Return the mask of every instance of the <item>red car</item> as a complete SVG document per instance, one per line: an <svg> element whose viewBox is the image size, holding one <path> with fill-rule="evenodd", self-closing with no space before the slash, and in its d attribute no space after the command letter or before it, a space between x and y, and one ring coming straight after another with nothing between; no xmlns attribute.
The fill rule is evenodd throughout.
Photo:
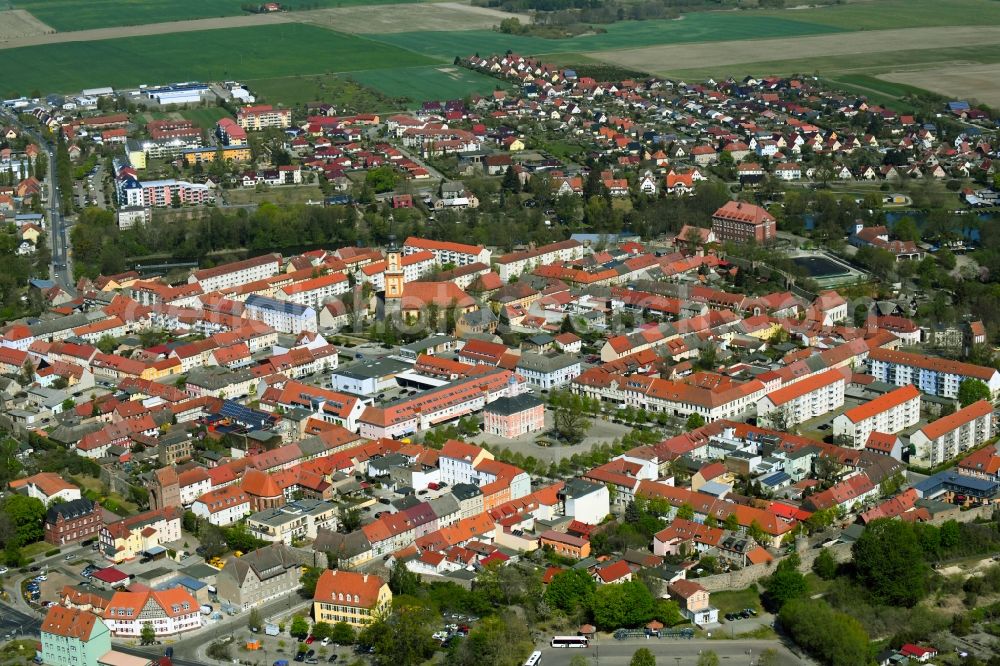
<svg viewBox="0 0 1000 666"><path fill-rule="evenodd" d="M309 634L305 640L306 645L307 644L312 644L315 640L314 636L310 635Z"/></svg>

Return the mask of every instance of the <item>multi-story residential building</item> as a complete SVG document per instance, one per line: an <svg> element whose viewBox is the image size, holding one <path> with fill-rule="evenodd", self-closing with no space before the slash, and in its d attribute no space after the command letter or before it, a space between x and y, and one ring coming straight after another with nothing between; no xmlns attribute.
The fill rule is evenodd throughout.
<svg viewBox="0 0 1000 666"><path fill-rule="evenodd" d="M42 663L51 666L97 666L100 659L112 651L110 630L98 615L90 611L56 605L49 608L40 628Z"/></svg>
<svg viewBox="0 0 1000 666"><path fill-rule="evenodd" d="M908 385L892 391L851 409L836 417L833 423L834 436L844 439L847 446L859 449L865 446L871 433L875 431L887 434L894 434L917 423L920 415L920 393L914 385Z"/></svg>
<svg viewBox="0 0 1000 666"><path fill-rule="evenodd" d="M846 381L844 374L837 368L815 374L771 392L757 401L757 414L760 419L769 420L774 425L793 426L839 408L844 404L844 396Z"/></svg>
<svg viewBox="0 0 1000 666"><path fill-rule="evenodd" d="M278 300L286 301L319 310L323 304L335 300L340 295L350 291L350 285L347 276L342 273L331 273L294 283L278 289L275 295Z"/></svg>
<svg viewBox="0 0 1000 666"><path fill-rule="evenodd" d="M201 205L209 202L214 199L208 186L204 184L170 179L151 181L140 181L133 178L118 179L118 192L121 205L129 207L169 207L175 204L184 205Z"/></svg>
<svg viewBox="0 0 1000 666"><path fill-rule="evenodd" d="M871 350L868 357L869 372L878 380L899 386L913 384L925 393L952 399L957 398L960 385L965 379L976 379L985 383L994 397L1000 393L1000 371L992 368L939 358L916 353L890 350L878 347Z"/></svg>
<svg viewBox="0 0 1000 666"><path fill-rule="evenodd" d="M248 297L245 302L247 316L263 322L278 331L285 333L298 334L304 331L315 332L319 329L316 310L311 307L291 302L279 300L254 294Z"/></svg>
<svg viewBox="0 0 1000 666"><path fill-rule="evenodd" d="M283 506L254 513L247 518L247 528L256 537L269 542L281 542L291 546L294 539L315 539L320 528L335 531L337 526L338 507L334 503L313 499L303 499L288 503Z"/></svg>
<svg viewBox="0 0 1000 666"><path fill-rule="evenodd" d="M484 461L494 459L493 455L487 450L477 446L456 440L448 440L439 453L439 465L441 472L441 481L453 486L460 483L470 483L479 486L479 474L475 468Z"/></svg>
<svg viewBox="0 0 1000 666"><path fill-rule="evenodd" d="M517 364L517 371L530 385L542 390L549 390L563 386L569 383L582 373L580 359L574 355L556 353L544 354L527 352L522 354Z"/></svg>
<svg viewBox="0 0 1000 666"><path fill-rule="evenodd" d="M877 499L881 490L878 484L873 483L867 474L862 473L852 476L824 491L809 496L804 502L804 506L811 511L834 509L842 514L852 511L857 507L863 506Z"/></svg>
<svg viewBox="0 0 1000 666"><path fill-rule="evenodd" d="M65 502L81 499L81 492L79 488L63 479L60 475L52 472L42 472L25 478L13 480L8 484L11 489L30 497L38 499L47 505L54 500Z"/></svg>
<svg viewBox="0 0 1000 666"><path fill-rule="evenodd" d="M708 422L724 419L737 419L755 407L765 390L764 384L756 379L740 383L718 375L706 375L703 382L688 378L684 381L676 381L637 375L626 376L608 372L601 368L592 368L575 379L571 385L572 391L614 403L660 412L665 412L684 419L695 413L699 414Z"/></svg>
<svg viewBox="0 0 1000 666"><path fill-rule="evenodd" d="M697 582L681 579L670 584L668 588L670 596L676 598L680 606L681 614L690 621L700 626L718 623L718 609L710 605L710 596L708 590Z"/></svg>
<svg viewBox="0 0 1000 666"><path fill-rule="evenodd" d="M600 524L610 513L610 493L607 485L577 478L572 478L567 480L564 486L557 494L561 512L564 516L571 517L578 521L592 525Z"/></svg>
<svg viewBox="0 0 1000 666"><path fill-rule="evenodd" d="M262 280L276 276L281 271L281 254L272 253L237 262L233 262L209 268L194 271L188 279L188 283L193 284L197 282L205 293L237 287L241 285Z"/></svg>
<svg viewBox="0 0 1000 666"><path fill-rule="evenodd" d="M291 126L292 113L290 109L277 109L270 105L245 106L238 110L236 122L242 128L249 131L254 131L269 128L287 128Z"/></svg>
<svg viewBox="0 0 1000 666"><path fill-rule="evenodd" d="M516 375L507 370L493 369L474 376L461 378L451 383L380 406L368 406L357 421L361 436L371 439L386 437L400 437L425 430L437 423L480 411L485 405L500 397L518 395L523 392L523 382L518 381Z"/></svg>
<svg viewBox="0 0 1000 666"><path fill-rule="evenodd" d="M502 397L485 406L483 410L485 432L509 439L515 438L525 434L543 430L545 426L544 419L545 407L543 402L531 394L524 394L512 397Z"/></svg>
<svg viewBox="0 0 1000 666"><path fill-rule="evenodd" d="M100 552L109 560L118 563L133 559L155 547L181 539L181 525L182 509L178 506L166 506L166 507L138 514L107 525L100 532Z"/></svg>
<svg viewBox="0 0 1000 666"><path fill-rule="evenodd" d="M583 258L584 245L578 241L570 239L518 252L509 253L495 259L496 269L501 280L506 283L513 278L531 271L538 266L575 260Z"/></svg>
<svg viewBox="0 0 1000 666"><path fill-rule="evenodd" d="M342 622L354 627L363 627L390 610L392 599L392 595L387 582L377 575L340 570L324 570L316 584L313 608L313 616L315 620L334 624Z"/></svg>
<svg viewBox="0 0 1000 666"><path fill-rule="evenodd" d="M198 498L191 506L191 511L198 516L217 526L227 526L239 521L250 512L250 497L238 485L231 485L212 490Z"/></svg>
<svg viewBox="0 0 1000 666"><path fill-rule="evenodd" d="M756 205L737 201L730 201L718 209L712 216L712 231L719 241L764 243L773 240L776 236L776 222L774 217L764 209Z"/></svg>
<svg viewBox="0 0 1000 666"><path fill-rule="evenodd" d="M589 540L576 536L553 530L546 530L539 535L539 546L544 548L547 547L557 554L566 557L574 559L583 559L590 556L591 549L591 545Z"/></svg>
<svg viewBox="0 0 1000 666"><path fill-rule="evenodd" d="M993 409L991 403L985 400L980 400L948 416L943 417L921 428L909 436L909 441L915 451L910 460L911 464L916 464L927 467L933 467L951 459L964 452L981 444L993 436Z"/></svg>
<svg viewBox="0 0 1000 666"><path fill-rule="evenodd" d="M145 589L141 591L116 591L104 611L104 619L113 636L138 638L141 634L144 626L150 623L157 637L172 636L202 627L202 617L198 601L182 585L168 589L162 590Z"/></svg>
<svg viewBox="0 0 1000 666"><path fill-rule="evenodd" d="M220 140L227 146L238 146L247 144L247 137L246 130L230 118L224 118L217 121L216 133Z"/></svg>
<svg viewBox="0 0 1000 666"><path fill-rule="evenodd" d="M78 542L96 535L103 526L103 512L100 505L86 498L82 498L51 505L47 510L44 524L45 542L57 545L62 545Z"/></svg>
<svg viewBox="0 0 1000 666"><path fill-rule="evenodd" d="M301 554L282 543L273 543L248 553L241 557L229 559L216 578L217 593L219 598L237 608L245 611L281 596L294 592L299 587L300 567L303 563Z"/></svg>
<svg viewBox="0 0 1000 666"><path fill-rule="evenodd" d="M483 247L445 241L437 241L413 237L409 237L403 247L403 253L407 255L422 251L428 251L434 254L437 263L442 266L449 264L456 266L462 266L477 262L490 265L491 251Z"/></svg>

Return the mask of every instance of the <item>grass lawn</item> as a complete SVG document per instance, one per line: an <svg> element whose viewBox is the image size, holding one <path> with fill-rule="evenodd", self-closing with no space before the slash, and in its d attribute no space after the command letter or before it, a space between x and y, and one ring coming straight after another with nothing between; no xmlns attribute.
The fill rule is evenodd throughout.
<svg viewBox="0 0 1000 666"><path fill-rule="evenodd" d="M381 41L417 52L449 59L473 54L502 53L509 49L518 53L533 54L580 52L623 49L664 44L799 36L843 32L843 28L796 20L799 15L790 13L784 17L742 12L704 12L688 14L681 20L628 21L602 26L608 31L603 34L589 34L566 39L553 40L535 37L507 35L492 31L410 32L373 36Z"/></svg>
<svg viewBox="0 0 1000 666"><path fill-rule="evenodd" d="M22 550L22 554L26 559L42 557L45 552L56 547L44 541L40 541L26 546Z"/></svg>
<svg viewBox="0 0 1000 666"><path fill-rule="evenodd" d="M0 83L0 95L7 97L25 94L34 89L70 92L97 86L127 87L143 84L162 84L179 81L274 78L299 74L343 72L395 67L401 61L413 66L434 64L429 58L362 38L303 24L278 25L169 34L89 42L79 42L19 48L4 51L5 75Z"/></svg>
<svg viewBox="0 0 1000 666"><path fill-rule="evenodd" d="M416 105L424 101L436 100L459 99L472 94L489 94L502 84L499 80L452 64L427 67L413 67L371 70L353 74L352 78L363 85L370 87L387 96L398 98L406 98Z"/></svg>
<svg viewBox="0 0 1000 666"><path fill-rule="evenodd" d="M223 107L212 107L188 109L172 112L145 112L134 115L134 120L136 124L144 126L154 120L175 119L179 117L192 121L196 125L204 129L211 129L220 118L231 116Z"/></svg>
<svg viewBox="0 0 1000 666"><path fill-rule="evenodd" d="M287 106L295 106L313 102L327 102L348 113L369 113L400 109L400 105L376 91L361 85L354 79L354 75L318 74L305 76L293 76L252 80L248 82L260 101L281 103Z"/></svg>
<svg viewBox="0 0 1000 666"><path fill-rule="evenodd" d="M240 7L247 3L243 0L144 0L140 2L130 0L14 0L13 6L30 12L37 18L60 32L118 26L139 25L163 22L239 15L246 14ZM412 2L420 0L282 0L282 5L289 10Z"/></svg>
<svg viewBox="0 0 1000 666"><path fill-rule="evenodd" d="M303 185L301 186L285 186L275 187L259 192L253 188L226 190L224 195L227 203L238 205L267 202L278 204L290 204L305 203L309 201L322 201L324 195L318 185Z"/></svg>
<svg viewBox="0 0 1000 666"><path fill-rule="evenodd" d="M719 609L720 616L724 616L727 613L740 611L746 608L752 608L761 613L761 608L759 594L754 586L746 589L733 591L717 592L711 594L711 604Z"/></svg>

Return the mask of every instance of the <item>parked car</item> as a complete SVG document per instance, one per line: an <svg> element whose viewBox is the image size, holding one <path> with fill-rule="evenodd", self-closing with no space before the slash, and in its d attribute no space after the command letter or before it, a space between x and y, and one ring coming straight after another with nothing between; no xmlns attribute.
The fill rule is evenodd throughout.
<svg viewBox="0 0 1000 666"><path fill-rule="evenodd" d="M4 575L8 573L9 569L7 567L1 566L0 567L0 575Z"/></svg>
<svg viewBox="0 0 1000 666"><path fill-rule="evenodd" d="M69 554L65 556L64 560L67 561L72 561L76 559L76 555L74 554Z"/></svg>

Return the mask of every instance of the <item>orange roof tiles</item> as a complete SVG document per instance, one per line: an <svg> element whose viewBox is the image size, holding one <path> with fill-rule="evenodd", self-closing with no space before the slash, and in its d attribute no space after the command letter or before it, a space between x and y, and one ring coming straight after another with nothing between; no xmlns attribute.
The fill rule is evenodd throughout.
<svg viewBox="0 0 1000 666"><path fill-rule="evenodd" d="M919 397L919 390L913 385L907 385L878 397L868 402L848 410L844 414L851 422L858 423L886 411Z"/></svg>

